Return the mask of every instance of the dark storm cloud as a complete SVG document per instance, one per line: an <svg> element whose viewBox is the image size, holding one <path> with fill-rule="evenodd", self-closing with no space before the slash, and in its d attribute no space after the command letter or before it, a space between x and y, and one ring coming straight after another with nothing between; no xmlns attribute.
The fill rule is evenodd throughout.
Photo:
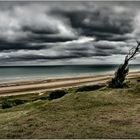
<svg viewBox="0 0 140 140"><path fill-rule="evenodd" d="M63 59L67 59L75 57L78 57L76 56L44 56L35 54L31 54L29 55L25 55L21 56L23 55L17 57L16 55L16 57L6 58L4 60L6 59L10 61L31 61L40 59L40 60L44 59L42 60L50 60Z"/></svg>
<svg viewBox="0 0 140 140"><path fill-rule="evenodd" d="M55 56L49 56L48 54L48 56L36 54L30 54L26 55L28 54L23 54L22 56L22 54L19 56L11 56L10 58L10 56L6 58L1 58L0 62L1 61L7 61L5 60L10 61L27 61L42 60L56 60L60 59L58 60L68 59L79 58L83 57L87 57L89 55L82 52L74 52L71 54L63 54Z"/></svg>
<svg viewBox="0 0 140 140"><path fill-rule="evenodd" d="M79 33L80 34L88 36L94 36L97 38L95 39L104 40L119 40L119 37L115 38L115 35L119 35L121 36L120 38L122 41L121 37L127 33L131 33L133 30L132 24L133 14L135 14L129 11L125 11L118 13L111 7L103 7L93 6L93 8L91 9L78 10L74 9L70 11L71 10L64 9L66 10L60 9L52 9L52 13L55 14L67 17L70 21L73 28L75 28ZM123 39L127 39L127 37L126 37Z"/></svg>
<svg viewBox="0 0 140 140"><path fill-rule="evenodd" d="M104 51L100 51L100 52L87 53L81 52L72 52L68 54L60 54L56 56L46 55L48 56L36 54L24 54L12 56L10 56L3 58L0 59L0 62L13 62L22 61L22 62L26 61L30 62L28 61L33 61L40 60L48 62L49 61L64 60L79 59L84 58L88 58L89 56L89 58L94 55L95 56L110 56L110 53L104 53Z"/></svg>
<svg viewBox="0 0 140 140"><path fill-rule="evenodd" d="M0 26L0 39L6 42L12 42L11 45L20 40L23 44L26 47L28 43L43 42L64 42L72 40L77 38L77 37L73 30L67 23L67 21L63 20L63 19L52 16L46 13L47 9L48 8L41 5L36 4L32 3L33 4L28 3L30 4L18 5L13 5L11 6L12 8L6 10L6 6L4 10L0 8L0 21L1 19ZM23 48L22 46L21 49Z"/></svg>
<svg viewBox="0 0 140 140"><path fill-rule="evenodd" d="M31 36L31 38L27 41L38 42L42 42L49 43L54 42L52 43L64 42L71 41L75 39L76 38L64 37L54 36L40 35L35 35Z"/></svg>
<svg viewBox="0 0 140 140"><path fill-rule="evenodd" d="M77 38L76 36L71 36L59 35L59 30L57 29L50 29L46 27L47 28L43 29L37 28L39 29L32 27L24 26L23 28L22 26L22 31L24 32L28 32L30 33L29 36L26 40L29 42L47 42L45 43L50 42L54 42L52 43L57 42L55 43L59 42L62 42L71 41Z"/></svg>
<svg viewBox="0 0 140 140"><path fill-rule="evenodd" d="M45 62L45 61L50 62L59 60L63 63L72 60L78 63L84 59L91 61L93 58L98 57L98 60L105 60L105 58L110 58L116 55L120 56L124 56L132 46L137 36L140 32L140 12L139 8L140 2L135 3L129 2L90 2L21 2L23 3L17 2L0 2L0 62L17 62L21 61L26 63L31 61L38 62L38 60Z"/></svg>
<svg viewBox="0 0 140 140"><path fill-rule="evenodd" d="M0 41L0 50L1 52L4 51L8 50L6 51L10 50L8 51L17 50L38 50L43 49L48 47L41 45L36 46L36 47L32 45L28 44L25 42L14 42Z"/></svg>
<svg viewBox="0 0 140 140"><path fill-rule="evenodd" d="M98 41L94 43L95 50L93 51L98 52L102 52L103 55L99 55L101 56L105 55L104 54L108 56L111 55L115 55L113 54L121 55L119 54L123 55L127 54L128 43L127 45L127 43L122 41L118 42L112 41Z"/></svg>
<svg viewBox="0 0 140 140"><path fill-rule="evenodd" d="M30 27L26 25L27 26L23 26L22 29L23 33L24 32L28 31L26 32L30 32L34 34L38 34L42 35L47 34L55 34L59 33L59 31L55 29L51 29L45 28L47 29L41 29L39 28L37 29L33 27Z"/></svg>

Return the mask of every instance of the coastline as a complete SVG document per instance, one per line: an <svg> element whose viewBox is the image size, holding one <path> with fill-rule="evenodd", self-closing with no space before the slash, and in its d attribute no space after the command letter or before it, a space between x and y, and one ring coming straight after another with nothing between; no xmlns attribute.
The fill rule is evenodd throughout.
<svg viewBox="0 0 140 140"><path fill-rule="evenodd" d="M1 67L0 72L0 84L3 83L17 82L28 81L33 80L31 81L38 80L43 80L59 78L71 77L84 76L91 76L104 74L113 73L117 69L118 65L112 64L106 64L104 65L72 65L48 66L11 66ZM130 71L135 71L140 70L140 65L131 65L130 63Z"/></svg>
<svg viewBox="0 0 140 140"><path fill-rule="evenodd" d="M88 73L73 74L71 74L54 75L50 76L52 75L46 76L45 75L43 76L29 77L24 77L24 78L22 77L14 78L0 79L0 84L9 83L14 83L28 81L40 81L54 79L63 79L68 78L79 77L77 78L82 77L88 77L93 76L91 77L101 75L111 74L115 71L111 70L113 71L98 72Z"/></svg>
<svg viewBox="0 0 140 140"><path fill-rule="evenodd" d="M30 80L16 81L4 83L0 83L0 96L9 96L14 95L38 93L42 93L42 94L47 91L59 89L68 88L84 85L91 84L104 84L109 80L111 79L114 73L115 72L107 72L109 73L102 74L98 74L93 76L89 75L84 75L72 77L73 76L58 78L54 78L35 80ZM129 74L127 77L127 78L131 78L140 77L140 71L131 71L133 72L129 72Z"/></svg>

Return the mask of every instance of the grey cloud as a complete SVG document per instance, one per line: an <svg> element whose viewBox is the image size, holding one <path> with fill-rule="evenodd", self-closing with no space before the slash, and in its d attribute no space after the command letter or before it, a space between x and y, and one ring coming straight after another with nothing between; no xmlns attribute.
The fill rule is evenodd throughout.
<svg viewBox="0 0 140 140"><path fill-rule="evenodd" d="M0 27L0 33L1 31L0 37L6 40L10 41L14 41L20 39L25 39L34 37L43 38L44 38L45 35L46 41L50 39L48 38L56 38L57 41L57 38L70 38L70 39L75 37L75 33L73 29L68 25L66 20L64 19L57 18L56 16L52 16L47 13L47 7L45 7L42 5L38 6L33 4L31 5L17 6L17 5L11 9L7 9L7 11L4 11L0 9L0 20L1 18Z"/></svg>
<svg viewBox="0 0 140 140"><path fill-rule="evenodd" d="M90 36L96 36L97 39L102 40L102 39L115 40L115 35L120 35L122 36L126 34L127 33L131 33L133 30L132 23L134 14L136 14L130 10L125 10L125 6L123 11L121 12L115 12L118 10L114 10L114 6L112 4L112 7L98 6L96 4L92 6L94 7L90 7L90 9L87 8L87 9L78 10L73 8L72 10L62 9L52 9L52 13L67 17L70 20L72 27L76 29L79 33L80 34ZM114 37L111 36L114 35ZM119 39L118 36L117 39Z"/></svg>
<svg viewBox="0 0 140 140"><path fill-rule="evenodd" d="M40 45L36 46L32 45L27 42L14 42L0 41L0 52L5 51L20 50L38 50L42 49L47 48L46 44L44 47L44 45Z"/></svg>
<svg viewBox="0 0 140 140"><path fill-rule="evenodd" d="M42 62L46 61L49 62L55 61L68 62L77 61L77 63L80 63L80 58L84 63L83 59L88 60L95 62L93 59L98 57L98 60L101 61L106 58L112 58L116 55L124 56L128 51L133 44L137 36L140 32L139 8L140 2L135 3L135 4L131 2L127 3L123 2L80 2L24 2L23 3L15 2L4 3L0 7L0 62L9 62L13 63L22 61L26 63L27 61ZM105 59L108 61L109 63L109 59Z"/></svg>
<svg viewBox="0 0 140 140"><path fill-rule="evenodd" d="M129 43L121 41L120 42L112 41L99 41L94 43L95 51L98 52L102 52L104 54L108 54L109 57L109 53L111 55L118 54L119 56L119 54L123 55L127 54L127 53L130 48L129 46L128 48L129 44Z"/></svg>

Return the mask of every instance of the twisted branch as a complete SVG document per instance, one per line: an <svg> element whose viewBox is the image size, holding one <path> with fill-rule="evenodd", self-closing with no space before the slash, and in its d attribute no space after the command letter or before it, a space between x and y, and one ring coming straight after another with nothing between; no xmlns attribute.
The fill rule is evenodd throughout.
<svg viewBox="0 0 140 140"><path fill-rule="evenodd" d="M139 52L140 47L139 49L140 45L140 42L137 41L137 46L130 49L128 54L127 54L125 58L125 62L127 62L127 64L130 60L135 59L135 57Z"/></svg>

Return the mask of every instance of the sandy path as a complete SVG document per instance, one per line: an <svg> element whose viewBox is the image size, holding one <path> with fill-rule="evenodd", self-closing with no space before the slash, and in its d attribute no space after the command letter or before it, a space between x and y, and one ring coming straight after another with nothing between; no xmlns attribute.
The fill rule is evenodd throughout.
<svg viewBox="0 0 140 140"><path fill-rule="evenodd" d="M0 84L0 96L7 96L11 95L26 94L31 93L42 92L52 90L71 87L82 85L85 84L95 84L104 83L111 79L112 75L113 74L106 74L104 75L91 76L79 77L73 77L69 78L55 79L44 80L28 81L16 82L10 83L6 83ZM129 74L128 78L140 77L140 72L133 72Z"/></svg>

